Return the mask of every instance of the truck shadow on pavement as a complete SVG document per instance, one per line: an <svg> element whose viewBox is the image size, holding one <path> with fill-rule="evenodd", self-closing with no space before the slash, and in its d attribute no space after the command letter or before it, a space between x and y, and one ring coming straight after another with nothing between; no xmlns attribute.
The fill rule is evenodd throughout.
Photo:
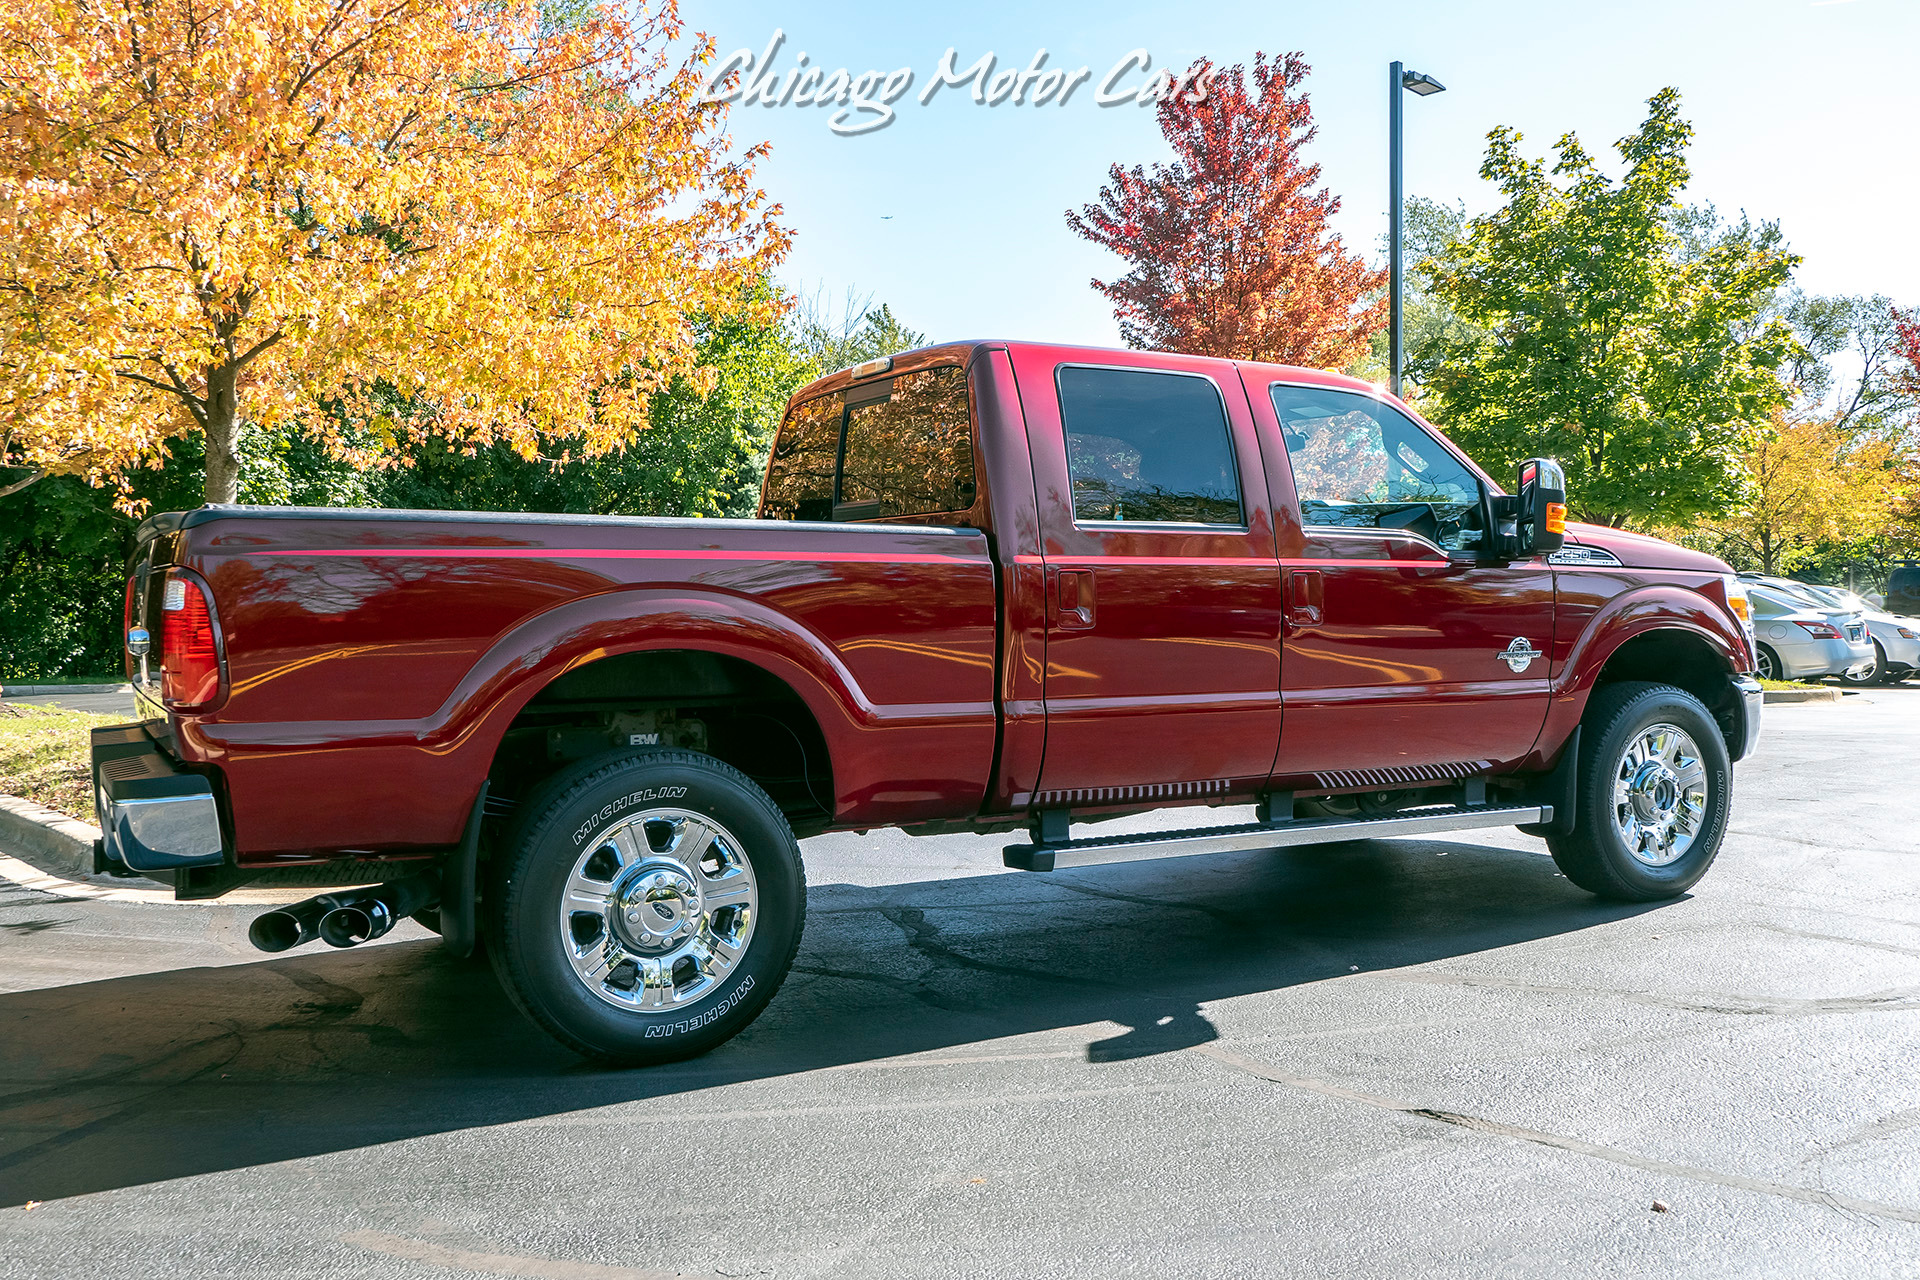
<svg viewBox="0 0 1920 1280"><path fill-rule="evenodd" d="M869 888L835 883L811 889L808 930L793 974L764 1016L736 1040L695 1061L633 1072L593 1068L552 1043L514 1010L484 964L449 961L434 944L416 942L124 977L0 996L0 1205L10 1206L535 1118L1036 1033L1052 1033L1042 1045L1105 1063L1174 1051L1215 1038L1208 1003L1456 957L1605 925L1648 909L1602 904L1566 883L1543 855L1473 845L1402 841L1139 864L1049 875L989 875Z"/></svg>

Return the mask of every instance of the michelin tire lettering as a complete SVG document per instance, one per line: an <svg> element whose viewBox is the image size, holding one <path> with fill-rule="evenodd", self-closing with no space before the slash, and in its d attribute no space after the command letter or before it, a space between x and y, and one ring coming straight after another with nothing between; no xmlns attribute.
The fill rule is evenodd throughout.
<svg viewBox="0 0 1920 1280"><path fill-rule="evenodd" d="M754 976L750 974L744 976L739 986L717 1005L710 1009L673 1023L648 1026L645 1032L645 1038L661 1038L696 1030L717 1020L742 1000L754 987Z"/></svg>
<svg viewBox="0 0 1920 1280"><path fill-rule="evenodd" d="M603 806L578 827L573 836L573 842L576 847L615 815L639 804L662 800L683 798L687 793L687 788L682 786L668 786L634 792L618 800Z"/></svg>

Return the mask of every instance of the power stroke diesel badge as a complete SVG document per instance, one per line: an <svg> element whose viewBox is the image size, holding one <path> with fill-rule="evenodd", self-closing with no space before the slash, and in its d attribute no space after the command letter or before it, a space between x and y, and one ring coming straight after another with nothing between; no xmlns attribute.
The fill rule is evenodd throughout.
<svg viewBox="0 0 1920 1280"><path fill-rule="evenodd" d="M1529 641L1523 637L1516 637L1499 656L1515 674L1525 672L1536 658L1543 656L1541 652L1534 649Z"/></svg>

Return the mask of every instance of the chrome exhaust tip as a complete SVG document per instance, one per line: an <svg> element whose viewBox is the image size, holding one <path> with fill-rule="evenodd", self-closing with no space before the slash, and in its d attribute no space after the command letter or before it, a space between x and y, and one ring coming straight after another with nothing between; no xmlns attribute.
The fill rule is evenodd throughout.
<svg viewBox="0 0 1920 1280"><path fill-rule="evenodd" d="M250 941L257 949L272 953L282 952L312 941L318 936L318 924L333 904L328 897L316 897L262 914L251 922L248 933Z"/></svg>
<svg viewBox="0 0 1920 1280"><path fill-rule="evenodd" d="M395 921L391 912L379 900L367 899L331 909L320 920L318 932L320 938L330 946L337 948L347 948L382 936L392 928Z"/></svg>
<svg viewBox="0 0 1920 1280"><path fill-rule="evenodd" d="M263 913L249 925L249 940L261 951L281 952L317 939L337 948L347 948L384 936L402 919L437 904L439 896L439 877L430 871L365 889L348 890L312 897L301 902Z"/></svg>

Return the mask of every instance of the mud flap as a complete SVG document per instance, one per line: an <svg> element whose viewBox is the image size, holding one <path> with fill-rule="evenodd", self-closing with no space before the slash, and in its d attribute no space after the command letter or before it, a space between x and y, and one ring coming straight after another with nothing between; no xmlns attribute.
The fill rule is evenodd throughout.
<svg viewBox="0 0 1920 1280"><path fill-rule="evenodd" d="M484 780L470 813L459 847L445 861L442 867L439 921L443 944L455 958L465 959L473 954L477 940L476 915L477 853L489 783Z"/></svg>
<svg viewBox="0 0 1920 1280"><path fill-rule="evenodd" d="M1534 836L1569 835L1575 830L1579 784L1581 727L1577 725L1561 754L1560 760L1550 772L1536 777L1524 794L1526 803L1553 806L1553 820L1547 823L1521 825L1518 830Z"/></svg>

